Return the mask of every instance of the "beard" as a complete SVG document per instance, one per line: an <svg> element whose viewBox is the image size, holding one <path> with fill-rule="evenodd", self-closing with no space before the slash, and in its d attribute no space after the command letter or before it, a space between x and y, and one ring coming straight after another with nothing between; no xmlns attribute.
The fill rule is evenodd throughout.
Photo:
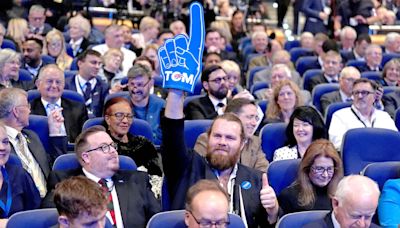
<svg viewBox="0 0 400 228"><path fill-rule="evenodd" d="M226 87L222 87L224 88L221 88L215 91L211 91L210 89L210 94L217 98L217 99L221 99L219 100L226 98L228 92L228 88Z"/></svg>
<svg viewBox="0 0 400 228"><path fill-rule="evenodd" d="M225 170L234 167L234 165L238 162L240 154L240 153L239 149L235 154L230 155L220 154L215 153L208 148L208 150L206 156L207 161L211 164L212 167L218 170ZM220 148L215 148L218 149L222 149Z"/></svg>

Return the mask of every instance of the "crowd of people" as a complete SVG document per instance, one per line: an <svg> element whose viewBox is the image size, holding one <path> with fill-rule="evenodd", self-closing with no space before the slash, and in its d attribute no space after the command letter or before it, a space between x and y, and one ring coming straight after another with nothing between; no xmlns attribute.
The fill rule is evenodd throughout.
<svg viewBox="0 0 400 228"><path fill-rule="evenodd" d="M136 25L111 23L102 31L95 27L85 11L64 12L56 22L53 16L60 13L54 5L14 2L12 7L0 15L0 104L0 226L7 223L7 218L20 211L52 207L59 211L59 227L73 227L91 224L104 226L106 219L115 227L145 227L151 217L162 210L186 210L183 219L188 227L225 227L229 222L228 212L238 215L248 227L273 227L284 214L313 210L330 210L325 219L306 225L308 227L375 227L372 220L375 213L379 213L379 224L384 227L400 225L400 178L387 181L380 195L379 186L367 177L356 175L344 176L344 165L341 159L343 138L348 130L358 128L383 128L398 132L394 120L400 102L400 33L389 32L382 44L373 43L368 31L368 24L396 24L400 1L346 0L338 1L295 1L295 7L306 16L305 26L294 48L275 36L272 29L261 23L246 25L247 12L229 1L220 0L215 3L211 1L201 1L206 17L202 70L192 95L178 89L163 89L162 70L166 60L159 58L158 49L167 45L166 40L181 34L190 37L187 16L174 16L168 26L155 15L147 13ZM266 174L270 163L290 159L300 159L295 181L278 193L270 184ZM277 123L286 123L286 143L276 150L269 161L263 150L260 134L261 128ZM199 135L193 148L186 148L184 122L200 119L212 120L209 130ZM69 170L51 170L58 156L74 152L80 167ZM46 141L39 137L39 133L28 129L31 114L47 117ZM146 121L151 131L151 138L134 135L131 130L136 118ZM136 163L137 171L120 169L120 155L128 156ZM346 107L335 112L329 124L324 117L330 106L338 103L348 103ZM335 89L323 94L315 105L314 96L320 85L334 85ZM288 1L279 1L278 27L282 25ZM133 6L145 11L152 2L144 1L128 1ZM101 124L82 130L84 123L93 118L101 118ZM112 6L120 3L112 0L95 2L93 6ZM169 6L185 8L189 2L175 0ZM300 70L299 63L305 59L312 59ZM21 165L7 162L18 157ZM249 9L257 5L257 1L250 1ZM257 9L262 16L263 3ZM215 20L215 16L222 16L224 20Z"/></svg>

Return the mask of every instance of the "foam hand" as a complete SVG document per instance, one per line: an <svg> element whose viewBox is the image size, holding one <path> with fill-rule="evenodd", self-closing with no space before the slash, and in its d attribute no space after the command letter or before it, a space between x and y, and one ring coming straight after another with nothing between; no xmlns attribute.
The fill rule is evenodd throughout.
<svg viewBox="0 0 400 228"><path fill-rule="evenodd" d="M177 35L172 39L168 39L163 46L159 48L158 53L161 70L163 77L163 87L182 90L190 92L194 91L195 84L201 73L202 58L204 46L205 34L204 15L202 6L199 3L195 2L190 5L190 37L183 34Z"/></svg>

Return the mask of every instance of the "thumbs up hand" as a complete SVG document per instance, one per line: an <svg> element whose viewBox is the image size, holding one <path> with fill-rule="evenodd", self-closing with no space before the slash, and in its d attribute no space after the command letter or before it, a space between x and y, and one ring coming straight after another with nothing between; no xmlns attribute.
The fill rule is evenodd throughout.
<svg viewBox="0 0 400 228"><path fill-rule="evenodd" d="M276 195L273 189L269 184L269 182L266 174L264 173L263 172L262 179L262 188L260 192L260 197L261 203L266 210L268 214L268 220L271 224L276 222L278 217L279 207Z"/></svg>

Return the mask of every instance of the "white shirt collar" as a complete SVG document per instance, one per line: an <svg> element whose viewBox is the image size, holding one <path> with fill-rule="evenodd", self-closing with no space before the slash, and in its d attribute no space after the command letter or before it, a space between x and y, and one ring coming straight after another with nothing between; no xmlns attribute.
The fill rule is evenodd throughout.
<svg viewBox="0 0 400 228"><path fill-rule="evenodd" d="M49 105L49 102L45 100L42 98L41 97L41 101L43 105L45 108L46 110L48 103ZM57 105L59 106L57 107L61 107L61 97L54 103Z"/></svg>
<svg viewBox="0 0 400 228"><path fill-rule="evenodd" d="M336 218L334 214L334 212L332 212L331 215L331 217L333 225L334 228L340 228L341 227Z"/></svg>
<svg viewBox="0 0 400 228"><path fill-rule="evenodd" d="M81 44L83 41L83 37L81 37L81 38L74 42L72 38L69 43L69 44L73 45L73 44L77 45L81 45Z"/></svg>
<svg viewBox="0 0 400 228"><path fill-rule="evenodd" d="M13 140L16 140L18 133L21 133L18 130L9 126L5 126L6 131L9 138Z"/></svg>
<svg viewBox="0 0 400 228"><path fill-rule="evenodd" d="M218 106L219 103L223 103L226 107L227 103L227 98L225 98L221 100L220 100L216 98L210 94L208 96L210 99L213 105L215 110L218 110L219 107Z"/></svg>
<svg viewBox="0 0 400 228"><path fill-rule="evenodd" d="M82 166L82 170L86 177L91 180L96 182L97 184L101 178L96 176L88 171L84 168ZM107 186L108 184L108 183L112 183L112 179L110 178L105 178L107 181Z"/></svg>
<svg viewBox="0 0 400 228"><path fill-rule="evenodd" d="M347 99L351 99L351 95L349 98L342 90L339 90L339 91L341 98L342 102L348 102Z"/></svg>

